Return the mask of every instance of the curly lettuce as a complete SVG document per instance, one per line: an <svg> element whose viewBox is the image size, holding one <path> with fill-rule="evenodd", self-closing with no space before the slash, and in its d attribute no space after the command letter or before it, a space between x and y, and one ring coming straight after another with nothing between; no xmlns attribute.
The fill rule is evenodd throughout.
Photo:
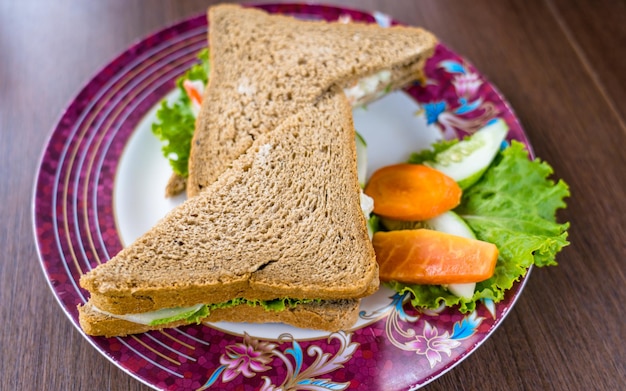
<svg viewBox="0 0 626 391"><path fill-rule="evenodd" d="M413 306L434 309L443 303L447 306L459 305L460 312L469 312L475 309L477 300L490 299L497 302L503 299L506 291L524 276L531 265L540 266L556 265L556 255L561 249L569 244L567 240L569 223L560 224L556 222L557 210L566 206L564 199L570 195L568 185L561 180L556 183L548 178L553 172L552 168L546 163L539 160L530 160L523 144L513 141L511 146L501 151L480 180L464 192L461 203L455 210L467 223L480 240L493 243L499 248L499 256L493 276L487 280L477 283L474 295L470 300L455 296L442 286L434 285L411 285L395 282L387 283L391 288L400 293L411 292Z"/></svg>
<svg viewBox="0 0 626 391"><path fill-rule="evenodd" d="M157 120L152 126L152 132L162 143L162 153L168 160L174 172L182 177L188 177L188 162L192 139L195 128L195 116L191 107L191 102L184 89L183 84L184 80L201 81L206 85L208 81L208 76L210 69L208 49L204 49L198 55L199 63L195 64L176 80L176 84L180 93L176 100L170 104L165 100L163 100L156 114Z"/></svg>
<svg viewBox="0 0 626 391"><path fill-rule="evenodd" d="M302 299L282 298L270 300L250 300L242 298L237 298L226 302L202 305L197 308L183 309L174 315L168 317L155 319L149 322L149 325L160 325L182 320L189 324L193 323L198 324L212 312L217 309L223 309L245 304L251 306L261 306L267 311L281 311L295 307L301 304L305 304L313 302L319 302L319 299Z"/></svg>

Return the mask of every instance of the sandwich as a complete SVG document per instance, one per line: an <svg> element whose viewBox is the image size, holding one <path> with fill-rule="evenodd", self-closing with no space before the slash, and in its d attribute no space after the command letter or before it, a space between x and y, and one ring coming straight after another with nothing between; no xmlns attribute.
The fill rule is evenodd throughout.
<svg viewBox="0 0 626 391"><path fill-rule="evenodd" d="M261 10L233 5L217 5L208 10L210 59L210 72L191 145L188 168L187 196L195 196L214 181L235 159L246 151L259 136L274 129L285 119L317 101L334 86L342 88L353 106L363 105L389 91L397 89L423 77L424 63L434 52L436 37L421 28L399 26L384 28L374 24L315 21L305 21L286 16L269 14Z"/></svg>
<svg viewBox="0 0 626 391"><path fill-rule="evenodd" d="M282 322L301 327L333 331L349 328L357 320L359 299L372 293L378 288L378 268L360 204L360 190L356 169L356 150L351 107L344 93L334 86L315 101L289 117L271 131L258 135L246 152L234 160L224 172L201 192L172 210L151 229L111 259L82 276L79 284L91 293L88 302L78 307L80 326L89 335L120 336L204 321Z"/></svg>
<svg viewBox="0 0 626 391"><path fill-rule="evenodd" d="M80 278L81 286L90 292L89 302L79 306L79 321L84 331L89 335L120 336L204 321L282 322L301 327L334 331L351 327L357 319L359 300L379 289L378 268L360 202L360 188L356 172L354 130L351 109L422 77L425 60L434 53L435 37L421 29L404 27L383 28L373 25L302 21L233 5L220 5L209 9L210 78L202 98L189 158L188 200L165 216L158 224L116 256Z"/></svg>

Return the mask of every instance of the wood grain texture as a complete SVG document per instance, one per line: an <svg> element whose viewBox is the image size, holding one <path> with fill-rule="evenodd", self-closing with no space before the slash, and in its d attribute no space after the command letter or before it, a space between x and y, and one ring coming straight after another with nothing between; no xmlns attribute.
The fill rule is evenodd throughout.
<svg viewBox="0 0 626 391"><path fill-rule="evenodd" d="M626 83L623 76L626 71L626 56L623 51L626 46L626 32L623 26L626 13L626 2L618 0L601 0L592 2L581 0L572 1L568 0L549 0L547 3L551 12L585 67L591 78L602 93L607 103L616 113L620 118L622 129L626 132L626 107L623 103L626 99Z"/></svg>
<svg viewBox="0 0 626 391"><path fill-rule="evenodd" d="M452 0L426 0L414 1L348 0L328 3L386 12L404 23L422 25L436 33L442 41L467 58L497 86L513 107L527 132L537 155L551 163L557 175L569 183L572 193L568 208L560 213L561 220L571 221L570 245L559 256L559 267L534 270L520 299L499 329L474 353L453 370L424 388L430 390L619 390L626 384L626 325L622 307L626 301L625 250L626 185L624 179L626 132L623 125L626 76L623 53L626 13L623 2L606 0L595 2L551 0L461 2ZM64 390L149 390L105 359L74 329L53 297L39 265L31 225L32 186L40 154L51 129L64 107L97 70L136 40L167 25L204 11L211 1L121 0L47 2L31 1L0 1L0 247L4 249L0 262L0 316L6 321L0 335L0 390L29 389Z"/></svg>

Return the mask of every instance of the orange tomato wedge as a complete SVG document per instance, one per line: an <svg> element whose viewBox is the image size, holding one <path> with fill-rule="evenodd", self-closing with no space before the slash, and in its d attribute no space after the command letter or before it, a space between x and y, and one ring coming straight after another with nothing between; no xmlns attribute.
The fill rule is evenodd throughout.
<svg viewBox="0 0 626 391"><path fill-rule="evenodd" d="M193 82L187 79L186 78L183 82L183 87L190 100L194 103L199 106L201 106L203 98L201 93Z"/></svg>
<svg viewBox="0 0 626 391"><path fill-rule="evenodd" d="M415 221L428 220L456 207L460 203L462 190L454 180L441 172L428 166L415 164L399 164L384 167L374 172L363 192L374 199L374 213L386 218L405 221Z"/></svg>
<svg viewBox="0 0 626 391"><path fill-rule="evenodd" d="M404 230L385 232L376 232L373 237L373 244L379 266L379 276L382 281L395 281L411 284L446 284L479 282L487 279L493 275L498 255L498 249L494 244L427 229Z"/></svg>

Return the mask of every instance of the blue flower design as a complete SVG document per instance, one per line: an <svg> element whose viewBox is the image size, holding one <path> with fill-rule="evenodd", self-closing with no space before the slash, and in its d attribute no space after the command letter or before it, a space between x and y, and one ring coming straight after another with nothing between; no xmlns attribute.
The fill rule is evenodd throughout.
<svg viewBox="0 0 626 391"><path fill-rule="evenodd" d="M449 60L447 60L440 63L439 62L439 66L443 68L449 73L457 73L464 74L467 72L464 66L458 62Z"/></svg>
<svg viewBox="0 0 626 391"><path fill-rule="evenodd" d="M468 102L466 98L462 97L458 99L459 103L461 106L455 110L455 114L462 115L470 112L475 110L481 106L482 102L483 102L481 98L477 99L476 100L472 102Z"/></svg>
<svg viewBox="0 0 626 391"><path fill-rule="evenodd" d="M453 327L453 332L450 338L455 340L468 338L474 334L484 319L483 317L478 317L476 312L474 310L471 314L464 318L460 321L455 323Z"/></svg>
<svg viewBox="0 0 626 391"><path fill-rule="evenodd" d="M392 302L391 306L393 306L397 315L402 320L406 322L413 322L417 321L418 317L410 316L405 311L403 306L404 302L409 298L410 293L408 291L402 294L396 293L392 297Z"/></svg>
<svg viewBox="0 0 626 391"><path fill-rule="evenodd" d="M427 123L430 125L436 123L440 114L445 112L447 105L445 101L441 101L437 102L429 103L424 103L423 106L426 115Z"/></svg>

